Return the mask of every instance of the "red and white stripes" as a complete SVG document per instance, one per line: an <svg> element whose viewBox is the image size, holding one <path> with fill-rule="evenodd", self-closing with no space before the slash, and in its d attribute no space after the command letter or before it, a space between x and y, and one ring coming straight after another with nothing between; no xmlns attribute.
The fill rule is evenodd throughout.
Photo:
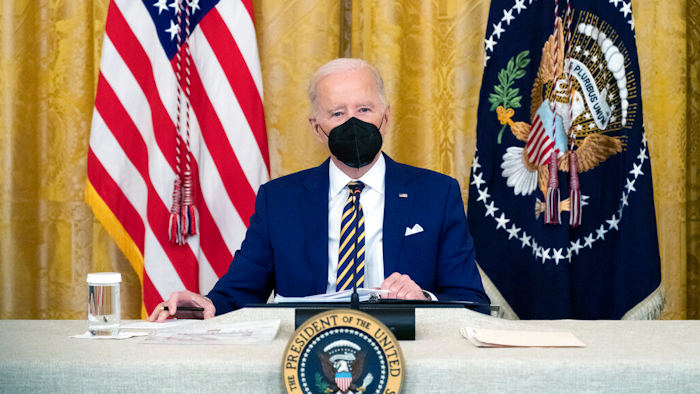
<svg viewBox="0 0 700 394"><path fill-rule="evenodd" d="M260 185L269 179L269 160L262 102L262 79L257 51L251 1L222 0L196 26L183 50L190 51L192 62L189 66L189 94L182 96L185 108L192 108L185 115L185 122L189 122L189 135L184 142L189 153L185 165L192 171L193 193L190 197L196 204L199 216L199 234L187 237L183 246L168 242L168 227L178 166L176 158L178 103L178 85L177 72L177 56L170 60L161 46L155 26L144 3L127 0L113 0L109 7L90 141L87 197L97 217L114 237L142 278L145 308L149 311L172 292L185 289L206 293L228 267L243 238L254 208L255 195Z"/></svg>
<svg viewBox="0 0 700 394"><path fill-rule="evenodd" d="M535 116L531 129L531 133L527 140L526 147L527 155L530 162L538 166L544 165L550 158L551 152L554 148L554 139L547 134L541 117L538 112Z"/></svg>

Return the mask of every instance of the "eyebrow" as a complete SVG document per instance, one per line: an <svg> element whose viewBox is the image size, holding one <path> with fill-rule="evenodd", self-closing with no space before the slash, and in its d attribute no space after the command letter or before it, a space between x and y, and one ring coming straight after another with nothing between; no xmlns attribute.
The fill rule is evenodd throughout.
<svg viewBox="0 0 700 394"><path fill-rule="evenodd" d="M329 108L326 112L329 113L333 113L344 109L348 106L344 104L340 104ZM371 102L364 102L353 105L356 108L365 107L374 108L375 105Z"/></svg>
<svg viewBox="0 0 700 394"><path fill-rule="evenodd" d="M341 109L343 109L347 106L342 104L341 105L337 105L332 107L327 110L327 113L333 113Z"/></svg>

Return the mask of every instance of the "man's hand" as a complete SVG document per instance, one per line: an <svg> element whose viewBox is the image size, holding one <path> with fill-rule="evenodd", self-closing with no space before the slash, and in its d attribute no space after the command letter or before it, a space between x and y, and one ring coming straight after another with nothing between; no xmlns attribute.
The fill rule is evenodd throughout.
<svg viewBox="0 0 700 394"><path fill-rule="evenodd" d="M408 275L403 275L395 271L392 275L385 279L381 285L381 289L391 291L387 294L383 294L381 298L389 298L411 300L431 300L425 296L420 286L415 283Z"/></svg>
<svg viewBox="0 0 700 394"><path fill-rule="evenodd" d="M188 291L175 292L170 295L169 299L161 303L157 306L147 320L153 322L163 322L170 316L178 318L192 318L207 319L215 316L215 308L211 300L206 297L199 294ZM199 307L205 309L201 312L177 311L178 306ZM168 310L162 310L167 305Z"/></svg>

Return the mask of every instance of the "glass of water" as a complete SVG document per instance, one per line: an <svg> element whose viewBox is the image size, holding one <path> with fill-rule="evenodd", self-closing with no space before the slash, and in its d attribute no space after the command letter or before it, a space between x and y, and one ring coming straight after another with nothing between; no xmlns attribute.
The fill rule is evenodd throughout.
<svg viewBox="0 0 700 394"><path fill-rule="evenodd" d="M117 336L119 333L121 316L120 293L120 284L122 280L120 273L106 272L108 273L90 273L87 277L87 281L89 286L88 295L88 331L95 336Z"/></svg>

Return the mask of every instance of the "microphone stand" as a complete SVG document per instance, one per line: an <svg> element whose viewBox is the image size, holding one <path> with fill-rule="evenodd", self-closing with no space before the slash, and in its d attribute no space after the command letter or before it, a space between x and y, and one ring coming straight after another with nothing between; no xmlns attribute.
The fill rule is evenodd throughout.
<svg viewBox="0 0 700 394"><path fill-rule="evenodd" d="M355 214L354 227L355 231L354 236L354 250L353 267L352 265L353 273L353 292L351 296L351 309L358 310L360 309L359 296L357 292L357 275L358 243L359 221L359 202L361 190L354 191L353 189L353 194L355 194L353 203L354 203Z"/></svg>

